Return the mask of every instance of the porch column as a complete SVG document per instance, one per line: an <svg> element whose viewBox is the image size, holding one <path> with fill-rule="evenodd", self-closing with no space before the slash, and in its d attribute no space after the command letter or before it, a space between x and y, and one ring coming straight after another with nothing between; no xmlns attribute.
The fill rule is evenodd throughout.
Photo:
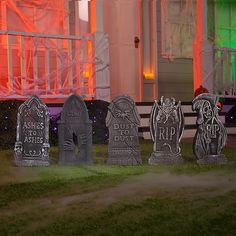
<svg viewBox="0 0 236 236"><path fill-rule="evenodd" d="M120 93L124 93L129 95L136 101L142 101L142 78L141 57L143 40L141 34L141 5L142 1L140 0L131 1L123 0L117 0L117 12L118 40L117 44L118 48L119 62L119 78L118 76L119 83ZM135 41L139 41L137 46L135 45Z"/></svg>
<svg viewBox="0 0 236 236"><path fill-rule="evenodd" d="M207 1L203 0L197 0L197 4L196 11L197 9L196 30L197 28L196 36L194 41L193 48L194 56L193 54L194 72L194 92L201 85L206 88L211 92L213 91L213 87L214 63L213 65L214 59L214 55L213 44L209 42L208 38L207 25L207 17L208 19L207 12Z"/></svg>
<svg viewBox="0 0 236 236"><path fill-rule="evenodd" d="M202 38L202 75L203 83L202 81L203 87L206 87L212 94L213 90L214 68L214 45L208 39L208 31L207 27L208 15L207 16L208 9L207 11L208 7L207 1L202 1L202 31L203 29Z"/></svg>
<svg viewBox="0 0 236 236"><path fill-rule="evenodd" d="M141 31L141 0L104 0L104 27L109 36L109 44L111 67L110 66L111 80L111 97L113 98L119 95L126 94L132 97L136 101L141 101L141 95L142 78L141 57L142 42Z"/></svg>
<svg viewBox="0 0 236 236"><path fill-rule="evenodd" d="M90 21L91 31L93 34L94 42L93 40L94 46L95 69L94 67L95 75L95 81L94 85L95 89L95 99L105 100L106 101L110 101L110 79L109 56L109 46L108 35L104 32L103 9L104 0L90 0Z"/></svg>
<svg viewBox="0 0 236 236"><path fill-rule="evenodd" d="M157 98L157 73L156 68L157 62L156 58L157 54L157 37L156 39L157 34L156 29L157 29L156 22L156 0L143 0L142 3L142 17L141 15L142 23L141 37L142 45L142 63L141 61L142 69L142 101L152 101Z"/></svg>

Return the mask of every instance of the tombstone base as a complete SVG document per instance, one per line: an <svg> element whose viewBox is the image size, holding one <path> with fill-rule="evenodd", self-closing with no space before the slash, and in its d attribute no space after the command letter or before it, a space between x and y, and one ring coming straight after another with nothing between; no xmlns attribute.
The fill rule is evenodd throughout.
<svg viewBox="0 0 236 236"><path fill-rule="evenodd" d="M208 164L225 164L227 163L227 159L224 154L221 154L217 155L207 155L202 158L198 160L197 159L197 163L201 165Z"/></svg>
<svg viewBox="0 0 236 236"><path fill-rule="evenodd" d="M111 147L108 152L109 155L108 156L107 164L112 165L138 165L142 164L142 162L140 154L140 150L139 148L135 148L131 149L132 148L116 149L118 148L112 149Z"/></svg>
<svg viewBox="0 0 236 236"><path fill-rule="evenodd" d="M37 160L15 160L14 163L17 166L24 167L37 166L41 167L39 166L49 166L50 162L49 164L49 161Z"/></svg>
<svg viewBox="0 0 236 236"><path fill-rule="evenodd" d="M90 162L80 161L75 161L71 162L67 161L63 162L64 161L59 161L58 164L64 166L68 166L83 165L81 166L86 165L91 165L94 163Z"/></svg>
<svg viewBox="0 0 236 236"><path fill-rule="evenodd" d="M69 165L67 166L74 165L88 165L92 164L92 159L91 157L86 159L84 157L82 160L83 155L76 155L72 152L74 151L61 151L59 155L59 160L58 164L61 165Z"/></svg>
<svg viewBox="0 0 236 236"><path fill-rule="evenodd" d="M166 165L181 164L183 163L183 160L180 153L179 154L171 155L172 154L167 155L166 153L160 152L153 152L150 157L148 161L149 164L154 165L162 164Z"/></svg>
<svg viewBox="0 0 236 236"><path fill-rule="evenodd" d="M113 158L109 157L107 161L107 164L112 165L138 165L142 164L141 158L132 158L131 157L123 158L125 157L121 158L116 158L118 157Z"/></svg>

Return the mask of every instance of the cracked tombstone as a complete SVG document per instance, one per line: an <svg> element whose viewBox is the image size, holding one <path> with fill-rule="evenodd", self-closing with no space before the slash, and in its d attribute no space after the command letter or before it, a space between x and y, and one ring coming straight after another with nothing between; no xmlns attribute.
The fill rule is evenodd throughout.
<svg viewBox="0 0 236 236"><path fill-rule="evenodd" d="M223 164L227 162L225 155L220 153L226 143L227 136L226 129L222 123L219 118L217 105L218 97L212 94L205 93L197 96L193 101L192 107L193 111L197 111L197 121L196 119L197 129L193 143L193 151L199 164Z"/></svg>
<svg viewBox="0 0 236 236"><path fill-rule="evenodd" d="M109 130L109 138L108 151L109 155L107 163L117 165L136 165L142 163L140 153L140 148L138 136L138 127L140 124L140 118L135 104L131 97L123 95L125 96L119 96L114 99L108 108L108 113L106 119L106 125Z"/></svg>
<svg viewBox="0 0 236 236"><path fill-rule="evenodd" d="M49 113L46 105L36 96L32 96L20 106L18 110L17 121L17 134L15 146L15 161L14 161L17 166L49 166L49 147L50 149L49 140Z"/></svg>
<svg viewBox="0 0 236 236"><path fill-rule="evenodd" d="M59 164L65 165L88 164L92 164L92 123L89 117L87 109L85 104L82 98L78 96L73 94L66 100L63 106L60 119L58 122L59 146Z"/></svg>
<svg viewBox="0 0 236 236"><path fill-rule="evenodd" d="M164 98L162 95L160 104L155 100L150 116L150 129L151 137L154 143L154 150L151 155L149 159L149 164L178 164L183 162L181 155L181 150L179 145L182 135L184 127L184 118L183 113L181 107L181 102L176 103L174 98Z"/></svg>

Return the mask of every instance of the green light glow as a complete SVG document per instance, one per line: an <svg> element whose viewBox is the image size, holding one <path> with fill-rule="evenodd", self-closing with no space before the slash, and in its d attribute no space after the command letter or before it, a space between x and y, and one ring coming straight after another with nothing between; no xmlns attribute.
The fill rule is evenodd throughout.
<svg viewBox="0 0 236 236"><path fill-rule="evenodd" d="M236 48L236 19L235 15L236 9L236 1L216 1L215 6L215 26L216 44L221 47L225 47Z"/></svg>
<svg viewBox="0 0 236 236"><path fill-rule="evenodd" d="M236 19L235 15L236 11L236 1L234 0L215 0L215 43L217 47L235 48L236 50ZM232 54L230 59L232 64L231 76L232 80L235 80L235 61L236 53Z"/></svg>

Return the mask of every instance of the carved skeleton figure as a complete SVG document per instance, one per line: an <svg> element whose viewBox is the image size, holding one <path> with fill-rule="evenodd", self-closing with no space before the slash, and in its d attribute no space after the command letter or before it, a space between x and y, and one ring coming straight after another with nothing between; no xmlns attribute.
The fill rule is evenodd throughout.
<svg viewBox="0 0 236 236"><path fill-rule="evenodd" d="M181 102L176 103L175 98L167 98L161 97L160 103L155 101L151 111L150 118L150 131L151 137L154 143L153 151L148 161L150 165L151 164L176 164L184 162L181 156L181 150L179 144L183 132L184 126L184 119L181 107Z"/></svg>
<svg viewBox="0 0 236 236"><path fill-rule="evenodd" d="M183 114L181 109L181 105L180 100L176 106L175 103L176 103L174 98L166 98L165 101L163 95L161 98L161 102L160 106L156 100L152 108L151 114L150 117L150 131L152 139L155 143L155 139L157 130L157 123L165 123L169 120L173 121L171 122L179 123L179 141L181 137L183 132L184 124L184 119Z"/></svg>
<svg viewBox="0 0 236 236"><path fill-rule="evenodd" d="M179 118L178 117L177 108L178 110L179 103L178 106L175 106L175 99L173 98L165 98L165 101L163 96L162 95L161 100L161 106L158 105L158 103L156 103L157 107L158 107L159 111L156 117L156 121L158 122L162 122L166 123L169 118L171 118L173 122L178 122Z"/></svg>

